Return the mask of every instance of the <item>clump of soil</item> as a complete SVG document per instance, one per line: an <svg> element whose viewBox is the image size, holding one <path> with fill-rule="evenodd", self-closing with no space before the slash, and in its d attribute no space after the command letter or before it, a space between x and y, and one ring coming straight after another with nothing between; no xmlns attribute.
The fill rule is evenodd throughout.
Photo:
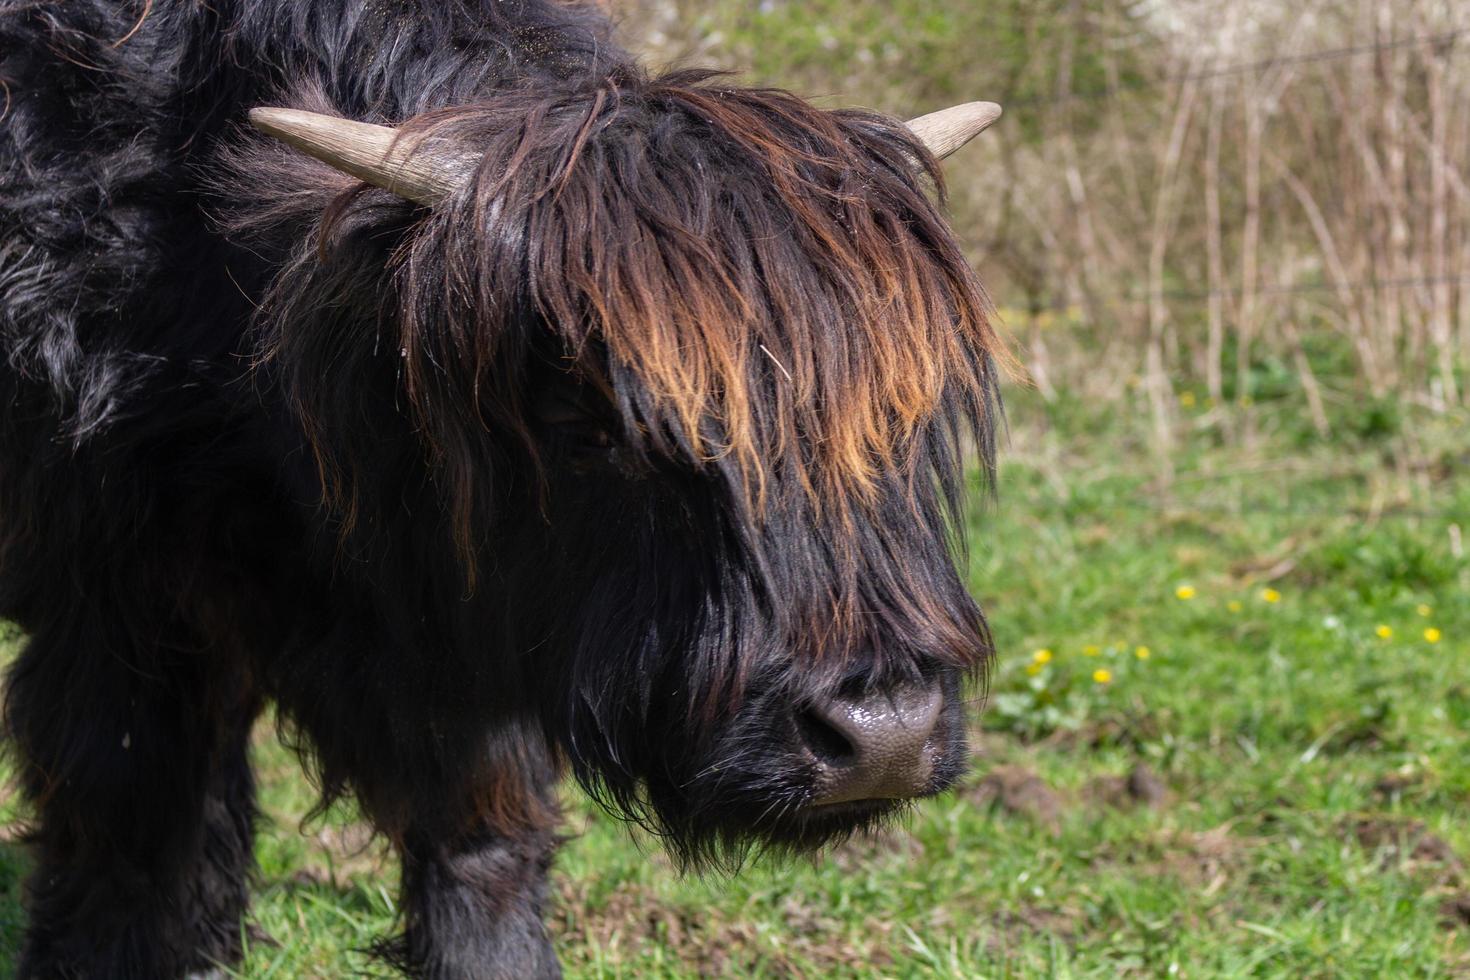
<svg viewBox="0 0 1470 980"><path fill-rule="evenodd" d="M970 793L971 799L977 804L996 808L1004 812L1023 817L1055 831L1059 826L1065 807L1061 796L1033 771L1017 766L1003 766L995 769L985 776Z"/></svg>
<svg viewBox="0 0 1470 980"><path fill-rule="evenodd" d="M1440 912L1441 924L1447 928L1461 928L1470 927L1470 892L1461 891L1452 895L1443 901L1440 906Z"/></svg>
<svg viewBox="0 0 1470 980"><path fill-rule="evenodd" d="M1419 789L1423 785L1424 781L1422 774L1415 772L1405 772L1396 771L1387 773L1377 780L1373 788L1375 794L1383 799L1390 800L1396 799L1413 790Z"/></svg>
<svg viewBox="0 0 1470 980"><path fill-rule="evenodd" d="M1421 821L1371 817L1358 819L1352 824L1351 833L1364 850L1377 853L1385 866L1405 861L1457 870L1462 866L1462 861L1446 841L1429 831Z"/></svg>
<svg viewBox="0 0 1470 980"><path fill-rule="evenodd" d="M1161 778L1147 764L1139 763L1126 776L1104 776L1091 780L1084 789L1084 797L1094 804L1119 809L1129 809L1140 807L1152 810L1164 809L1170 801L1170 793Z"/></svg>
<svg viewBox="0 0 1470 980"><path fill-rule="evenodd" d="M1076 908L1047 909L1022 906L1016 909L997 912L989 923L990 936L986 944L992 951L1003 956L1006 950L1018 946L1034 935L1044 935L1066 943L1074 942L1081 930L1085 913Z"/></svg>
<svg viewBox="0 0 1470 980"><path fill-rule="evenodd" d="M1126 775L1098 777L1092 780L1077 794L1065 794L1054 789L1034 771L1018 765L997 766L968 793L969 799L977 805L1024 818L1056 832L1066 812L1080 807L1160 810L1172 803L1172 795L1161 777L1144 763L1139 763Z"/></svg>
<svg viewBox="0 0 1470 980"><path fill-rule="evenodd" d="M1071 749L1075 748L1095 750L1107 747L1123 747L1138 751L1147 745L1157 742L1165 727L1163 720L1155 715L1135 712L1108 715L1089 722L1076 729L1065 728L1059 729L1041 740L1042 744L1059 749Z"/></svg>

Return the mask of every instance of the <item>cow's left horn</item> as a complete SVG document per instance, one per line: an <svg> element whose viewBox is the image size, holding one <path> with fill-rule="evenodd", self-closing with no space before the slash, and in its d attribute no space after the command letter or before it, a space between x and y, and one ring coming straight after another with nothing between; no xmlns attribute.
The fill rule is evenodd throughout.
<svg viewBox="0 0 1470 980"><path fill-rule="evenodd" d="M472 154L456 152L441 143L427 144L421 139L403 137L393 128L300 110L283 108L255 108L249 111L249 120L256 129L285 142L336 169L419 204L433 206L454 192L477 161Z"/></svg>
<svg viewBox="0 0 1470 980"><path fill-rule="evenodd" d="M909 128L928 148L939 159L944 159L960 149L994 123L1002 114L1002 107L992 102L974 102L945 109L910 120L907 124Z"/></svg>

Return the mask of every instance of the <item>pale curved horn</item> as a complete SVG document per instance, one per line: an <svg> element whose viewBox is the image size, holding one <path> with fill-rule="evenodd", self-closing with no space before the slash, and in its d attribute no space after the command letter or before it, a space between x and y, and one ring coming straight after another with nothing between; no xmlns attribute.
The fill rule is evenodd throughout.
<svg viewBox="0 0 1470 980"><path fill-rule="evenodd" d="M909 128L928 148L939 159L944 159L960 149L995 122L1002 114L1002 107L992 102L974 102L945 109L910 120L907 124Z"/></svg>
<svg viewBox="0 0 1470 980"><path fill-rule="evenodd" d="M460 186L477 159L472 153L455 152L441 143L426 145L421 139L403 138L393 128L295 109L262 107L249 110L249 121L256 129L289 144L340 171L427 207L438 204Z"/></svg>

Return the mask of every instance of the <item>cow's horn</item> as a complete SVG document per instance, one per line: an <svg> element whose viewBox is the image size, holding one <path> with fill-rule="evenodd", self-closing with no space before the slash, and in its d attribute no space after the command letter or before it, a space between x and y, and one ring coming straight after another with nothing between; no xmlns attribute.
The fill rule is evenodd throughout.
<svg viewBox="0 0 1470 980"><path fill-rule="evenodd" d="M944 159L957 151L994 123L1002 114L1002 107L992 102L974 102L945 109L910 120L907 124L909 128L928 148L937 159Z"/></svg>
<svg viewBox="0 0 1470 980"><path fill-rule="evenodd" d="M450 150L443 145L425 145L421 139L400 138L396 129L302 110L264 107L249 110L249 120L256 129L291 145L338 170L422 205L433 206L454 192L475 162L473 155Z"/></svg>

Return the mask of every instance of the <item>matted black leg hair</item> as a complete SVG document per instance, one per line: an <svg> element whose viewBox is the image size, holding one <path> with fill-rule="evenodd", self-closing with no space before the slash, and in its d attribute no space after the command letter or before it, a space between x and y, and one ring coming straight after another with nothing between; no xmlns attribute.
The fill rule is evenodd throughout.
<svg viewBox="0 0 1470 980"><path fill-rule="evenodd" d="M103 978L110 980L172 980L237 962L241 953L241 919L246 909L255 807L246 743L257 704L238 678L209 677L199 664L174 664L167 674L154 672L160 653L127 648L125 637L85 620L72 620L34 637L10 671L6 715L10 744L34 821L28 837L36 864L25 889L30 921L19 959L18 979Z"/></svg>
<svg viewBox="0 0 1470 980"><path fill-rule="evenodd" d="M548 876L558 838L549 831L530 831L511 837L484 829L452 840L412 839L402 847L404 934L378 948L377 953L411 977L438 980L521 978L537 980L562 976L545 925Z"/></svg>

